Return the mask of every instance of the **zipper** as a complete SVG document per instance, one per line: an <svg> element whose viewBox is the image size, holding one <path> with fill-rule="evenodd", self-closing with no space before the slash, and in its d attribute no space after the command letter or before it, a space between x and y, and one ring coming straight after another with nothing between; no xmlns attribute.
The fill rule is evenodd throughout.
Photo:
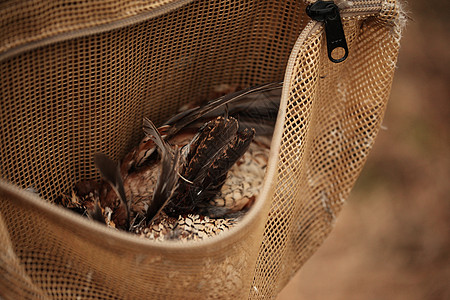
<svg viewBox="0 0 450 300"><path fill-rule="evenodd" d="M316 21L324 23L325 29L328 57L332 62L337 63L343 62L348 57L348 49L344 31L338 6L332 1L324 1L320 0L307 6L306 13L310 18ZM343 49L343 54L341 50L338 54L336 49Z"/></svg>
<svg viewBox="0 0 450 300"><path fill-rule="evenodd" d="M274 153L278 153L280 144L275 142L281 140L283 131L283 126L280 126L278 122L283 123L286 117L287 106L290 95L291 82L293 82L294 67L299 53L302 49L306 41L310 36L318 31L322 26L321 22L313 21L308 23L299 36L292 49L286 66L282 91L279 111L275 128L274 136L272 142L271 149L274 148ZM340 14L343 19L364 18L377 15L381 13L383 8L382 5L382 0L356 0L352 1L344 1L345 6L340 4ZM319 1L309 0L304 0L311 5Z"/></svg>
<svg viewBox="0 0 450 300"><path fill-rule="evenodd" d="M51 44L83 36L101 33L116 29L141 22L163 15L172 11L193 1L194 0L178 0L176 1L172 1L150 11L106 24L98 25L98 26L71 31L28 43L9 49L2 53L0 53L0 62L18 54L37 48ZM354 0L352 1L343 1L343 3L338 11L343 18L348 17L365 17L369 15L374 15L382 10L382 0ZM312 0L305 0L306 3L311 3L307 6L309 7L319 2L333 2L320 0L316 1Z"/></svg>
<svg viewBox="0 0 450 300"><path fill-rule="evenodd" d="M324 23L327 46L328 57L332 62L337 63L343 62L348 56L348 49L341 19L341 9L332 1L326 1L318 0L308 5L306 9L306 13L312 20ZM367 0L369 1L343 1L342 15L348 16L358 16L377 13L381 11L381 1Z"/></svg>

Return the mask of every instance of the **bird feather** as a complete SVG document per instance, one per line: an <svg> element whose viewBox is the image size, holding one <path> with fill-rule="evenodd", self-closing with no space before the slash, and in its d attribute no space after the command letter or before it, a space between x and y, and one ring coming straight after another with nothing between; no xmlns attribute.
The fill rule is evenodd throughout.
<svg viewBox="0 0 450 300"><path fill-rule="evenodd" d="M129 207L125 192L124 185L119 163L111 159L107 155L100 153L94 154L94 163L103 179L108 182L118 196L121 201L126 209L126 223L128 226L130 216Z"/></svg>
<svg viewBox="0 0 450 300"><path fill-rule="evenodd" d="M204 123L204 119L211 119L220 115L224 115L226 110L231 117L238 113L244 111L252 106L252 114L242 115L251 119L258 119L268 115L273 119L276 119L281 94L282 82L275 82L249 88L223 96L209 102L204 106L191 109L187 112L185 111L176 115L167 121L166 124L171 126L167 133L168 138L172 136L182 129L198 121Z"/></svg>
<svg viewBox="0 0 450 300"><path fill-rule="evenodd" d="M161 211L165 206L171 197L177 185L178 180L179 150L175 149L173 152L169 145L164 140L155 126L148 118L144 118L143 123L143 129L146 136L152 139L159 148L161 152L161 169L154 191L152 201L149 206L146 213L146 219L147 223L151 222Z"/></svg>

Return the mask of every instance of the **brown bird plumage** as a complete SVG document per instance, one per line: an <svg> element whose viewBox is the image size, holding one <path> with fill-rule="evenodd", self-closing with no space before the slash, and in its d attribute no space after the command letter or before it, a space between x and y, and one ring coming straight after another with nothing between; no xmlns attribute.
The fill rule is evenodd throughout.
<svg viewBox="0 0 450 300"><path fill-rule="evenodd" d="M244 155L251 147L253 154L258 145L250 147L256 135L266 136L272 133L278 110L281 83L273 83L245 90L221 97L203 106L189 109L168 120L165 125L158 128L149 120L144 117L143 128L145 136L141 143L126 155L120 163L113 161L103 154L95 154L94 161L104 181L95 184L91 181L76 184L81 187L74 189L72 198L76 198L77 207L84 207L91 218L101 221L102 210L105 223L116 227L148 235L150 229L156 232L167 231L178 232L179 236L185 234L187 225L183 223L189 215L203 228L213 222L207 217L220 217L233 214L251 205L255 197L244 195L239 200L223 194L223 190L232 190L232 185L224 183L230 181L228 174L235 165L232 174L236 174L240 164L253 164L253 157ZM234 221L226 222L220 226L231 226Z"/></svg>

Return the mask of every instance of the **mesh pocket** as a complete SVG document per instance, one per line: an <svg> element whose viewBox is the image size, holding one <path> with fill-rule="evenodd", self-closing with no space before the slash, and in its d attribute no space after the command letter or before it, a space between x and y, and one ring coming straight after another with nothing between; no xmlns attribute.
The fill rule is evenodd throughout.
<svg viewBox="0 0 450 300"><path fill-rule="evenodd" d="M175 297L216 299L273 298L325 239L363 165L380 126L388 97L398 51L402 16L395 1L341 1L343 22L350 54L345 62L335 65L328 60L324 31L321 24L310 20L305 13L306 4L302 1L283 1L271 3L264 1L154 1L148 4L137 4L132 1L103 1L95 6L61 1L44 1L31 5L19 1L0 8L0 13L7 22L1 32L0 59L1 123L0 160L0 229L3 279L1 293L4 298L15 298L17 293L25 298L169 299ZM148 241L126 233L111 230L49 203L79 180L98 177L92 161L93 153L102 152L118 160L142 139L141 120L145 116L160 124L184 104L196 100L206 100L213 91L213 87L224 83L246 87L273 81L284 81L281 103L263 187L253 207L236 227L213 238L183 244ZM33 188L39 191L40 197L22 189Z"/></svg>

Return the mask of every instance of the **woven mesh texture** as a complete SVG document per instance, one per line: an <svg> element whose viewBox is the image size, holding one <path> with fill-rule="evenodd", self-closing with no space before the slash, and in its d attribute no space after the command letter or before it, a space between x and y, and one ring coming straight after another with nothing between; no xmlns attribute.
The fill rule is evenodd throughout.
<svg viewBox="0 0 450 300"><path fill-rule="evenodd" d="M336 65L328 61L323 27L306 16L304 1L242 1L102 1L93 6L80 2L52 1L6 1L0 4L1 27L0 58L0 127L0 241L0 296L6 299L176 299L180 297L187 299L272 299L326 238L363 165L380 126L389 93L399 46L401 19L396 1L360 1L361 5L353 10L345 0L340 2L348 12L343 18L350 55L345 62ZM92 161L93 154L100 151L118 160L140 140L142 116L146 116L158 123L168 118L183 104L195 100L206 100L216 85L227 83L245 87L284 79L283 95L264 186L255 205L236 228L205 241L184 243L160 243L140 239L130 234L111 230L49 203L79 180L98 177ZM39 197L22 189L33 188L39 192Z"/></svg>

